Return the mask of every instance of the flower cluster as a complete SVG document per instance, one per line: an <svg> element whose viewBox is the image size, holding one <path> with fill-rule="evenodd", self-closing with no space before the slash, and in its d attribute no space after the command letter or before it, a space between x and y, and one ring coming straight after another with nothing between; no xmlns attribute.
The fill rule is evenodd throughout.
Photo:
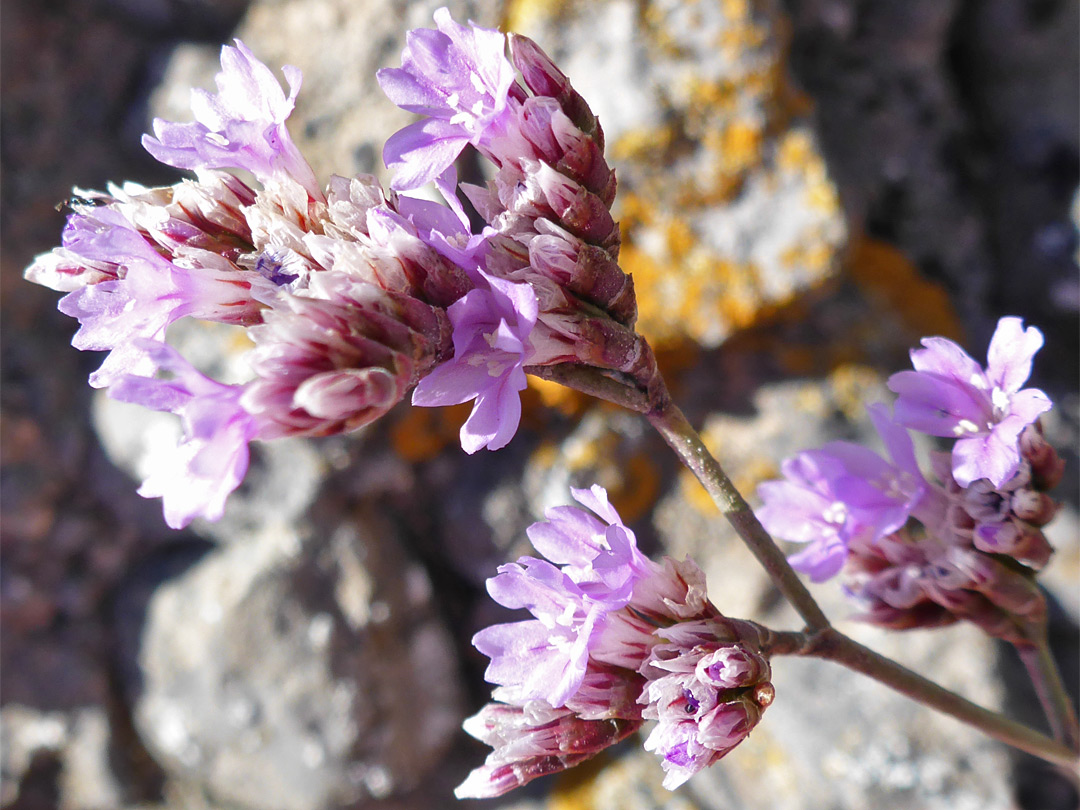
<svg viewBox="0 0 1080 810"><path fill-rule="evenodd" d="M332 177L324 190L285 128L301 86L300 71L286 66L287 96L274 74L241 43L223 48L216 92L192 91L193 123L155 122L143 145L156 159L196 175L170 187L110 186L107 193L76 191L60 247L35 259L26 278L66 293L59 308L81 322L73 343L79 349L109 352L89 381L114 397L179 414L185 429L181 445L139 492L164 498L168 525L182 527L198 516L216 520L248 467L248 442L288 436L322 436L356 429L383 415L415 388L413 404L431 406L476 402L460 436L467 452L504 447L517 430L526 367L578 362L647 379L656 372L651 353L632 329L636 308L631 281L617 266L618 230L609 212L615 189L614 175L603 158L603 133L586 104L534 43L452 20L444 8L435 14L438 30L411 31L400 68L380 71L379 80L394 102L426 117L390 138L384 155L396 174L388 192L372 176ZM251 380L229 386L203 376L165 343L169 325L186 318L236 325L249 332ZM459 199L453 161L468 143L499 167L491 189L462 187L489 221L475 234ZM447 205L399 194L431 181L442 192ZM256 178L252 186L232 173L239 168Z"/></svg>
<svg viewBox="0 0 1080 810"><path fill-rule="evenodd" d="M974 622L993 635L1018 642L1044 616L1045 604L1032 576L1047 563L1053 551L1041 530L1057 512L1057 504L1045 493L1060 480L1063 463L1043 437L1037 418L1051 406L1042 390L1022 388L1030 373L1033 355L1042 344L1041 332L1012 317L1001 320L991 342L985 370L956 344L943 338L927 338L912 354L913 370L892 375L888 385L898 396L893 417L884 405L872 405L869 412L892 460L887 461L865 447L836 441L818 450L805 451L783 463L784 480L763 483L758 490L764 504L757 512L764 526L779 538L808 544L790 563L819 582L844 570L846 591L862 604L866 621L896 629L942 625L962 619ZM929 479L921 472L907 428L956 440L949 452L931 453Z"/></svg>
<svg viewBox="0 0 1080 810"><path fill-rule="evenodd" d="M761 653L762 631L755 624L725 619L707 599L703 574L692 561L656 563L643 554L600 486L573 491L574 498L590 511L569 505L555 508L528 530L529 539L545 559L527 557L505 566L487 583L490 596L506 607L528 609L533 619L488 627L474 636L474 646L491 659L485 677L495 685L494 701L465 723L466 731L495 748L483 766L473 771L456 792L460 798L497 796L543 775L570 767L628 736L647 720L659 721L644 745L661 756L665 788L674 789L695 773L715 762L747 736L773 698L769 665Z"/></svg>
<svg viewBox="0 0 1080 810"><path fill-rule="evenodd" d="M637 311L632 281L618 266L619 230L609 211L616 191L615 175L603 156L603 130L583 99L539 47L527 38L457 24L443 8L435 14L437 29L411 31L402 55L402 67L380 70L377 77L386 95L403 109L425 116L388 139L384 151L385 162L395 170L393 188L406 191L433 180L441 188L454 189L453 159L469 145L494 166L495 177L486 187L464 184L459 188L487 223L485 273L530 287L538 301L531 365L570 361L631 374L647 383L655 370L649 348L632 330Z"/></svg>

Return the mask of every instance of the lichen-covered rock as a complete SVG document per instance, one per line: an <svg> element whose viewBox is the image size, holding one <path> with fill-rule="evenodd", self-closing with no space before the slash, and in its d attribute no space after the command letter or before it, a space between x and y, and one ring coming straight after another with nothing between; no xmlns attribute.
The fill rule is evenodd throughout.
<svg viewBox="0 0 1080 810"><path fill-rule="evenodd" d="M621 266L633 275L638 296L641 332L661 343L690 339L710 347L760 318L763 313L831 277L847 231L836 194L810 127L807 104L787 83L780 9L776 3L735 0L713 3L613 0L553 4L513 0L507 3L507 27L535 38L548 50L600 118L620 187L614 214L622 226Z"/></svg>

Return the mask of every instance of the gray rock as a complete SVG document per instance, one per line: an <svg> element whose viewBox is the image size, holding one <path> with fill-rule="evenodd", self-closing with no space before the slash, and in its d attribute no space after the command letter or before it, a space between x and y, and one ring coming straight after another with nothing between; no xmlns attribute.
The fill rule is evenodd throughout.
<svg viewBox="0 0 1080 810"><path fill-rule="evenodd" d="M7 807L19 794L21 784L30 771L36 757L52 756L60 767L56 783L60 810L106 810L120 806L124 796L122 783L110 760L111 729L105 711L98 706L74 710L43 712L16 704L9 704L0 712L1 744L0 749L0 801Z"/></svg>
<svg viewBox="0 0 1080 810"><path fill-rule="evenodd" d="M461 718L456 666L444 629L432 612L426 575L397 548L392 527L372 513L358 513L299 531L275 525L211 553L182 576L158 589L150 604L139 657L144 687L134 706L136 728L175 782L201 791L213 802L261 810L319 810L371 798L385 798L416 786L441 757Z"/></svg>

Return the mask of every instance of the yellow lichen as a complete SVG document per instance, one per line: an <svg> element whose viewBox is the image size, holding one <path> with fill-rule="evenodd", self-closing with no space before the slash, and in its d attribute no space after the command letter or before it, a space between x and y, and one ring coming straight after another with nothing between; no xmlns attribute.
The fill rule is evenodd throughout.
<svg viewBox="0 0 1080 810"><path fill-rule="evenodd" d="M555 409L568 416L578 414L587 407L591 400L588 396L558 383L536 377L528 376L528 385L538 396L543 407Z"/></svg>
<svg viewBox="0 0 1080 810"><path fill-rule="evenodd" d="M520 32L534 29L540 24L551 19L556 19L565 13L567 8L570 4L568 0L511 0L504 5L501 27L503 31Z"/></svg>
<svg viewBox="0 0 1080 810"><path fill-rule="evenodd" d="M868 366L856 363L844 363L839 365L829 374L828 381L834 403L849 421L856 422L864 420L866 404L880 396L882 378L879 372Z"/></svg>

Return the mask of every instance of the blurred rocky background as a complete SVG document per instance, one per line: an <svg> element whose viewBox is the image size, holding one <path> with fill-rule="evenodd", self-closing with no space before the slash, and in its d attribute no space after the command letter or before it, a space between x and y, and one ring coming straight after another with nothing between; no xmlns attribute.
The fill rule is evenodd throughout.
<svg viewBox="0 0 1080 810"><path fill-rule="evenodd" d="M695 555L707 572L714 601L727 613L794 628L796 621L700 492L639 419L544 384L528 390L523 430L507 450L467 458L454 442L463 411L401 408L359 436L263 446L223 521L173 533L134 489L141 465L176 428L166 419L93 396L84 379L100 360L68 346L76 324L55 311L56 294L21 281L30 257L57 244L69 189L131 179L152 185L177 178L142 152L138 138L154 114L185 121L188 87L211 82L220 44L238 35L270 66L299 65L305 81L291 130L320 175L381 172L381 142L409 119L379 94L374 69L397 64L406 29L429 24L436 0L5 0L0 9L2 76L2 519L0 802L5 809L414 810L457 806L450 791L487 752L457 728L484 701L483 660L467 644L477 628L505 618L481 591L496 564L524 550L524 529L546 506L567 501L567 484L603 483L650 551ZM555 57L600 116L619 177L624 262L639 290L642 329L657 345L677 398L746 491L776 473L782 456L836 438L871 439L863 404L888 397L883 382L923 334L959 338L980 358L998 316L1017 313L1047 333L1034 378L1059 404L1045 423L1071 466L1058 494L1067 504L1052 530L1058 552L1044 579L1055 602L1054 640L1069 684L1077 683L1080 549L1077 515L1078 308L1078 5L1071 0L509 0L450 3L455 15L528 33ZM786 659L776 667L777 701L750 741L674 795L661 790L659 765L633 742L580 769L484 806L535 810L675 808L1075 808L1077 796L1045 767L830 664ZM891 635L851 623L835 583L814 589L845 632L974 699L1040 724L1038 708L1012 653L969 627ZM172 336L208 364L228 362L219 333L189 328Z"/></svg>

